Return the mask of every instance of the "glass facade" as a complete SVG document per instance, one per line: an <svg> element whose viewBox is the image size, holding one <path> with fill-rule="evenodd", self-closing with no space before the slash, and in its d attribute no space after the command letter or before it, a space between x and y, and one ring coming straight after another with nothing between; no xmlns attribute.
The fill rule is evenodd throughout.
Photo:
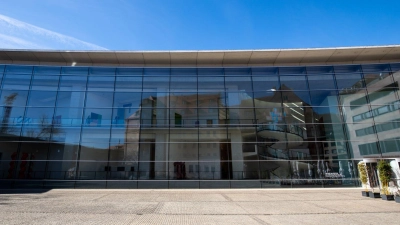
<svg viewBox="0 0 400 225"><path fill-rule="evenodd" d="M400 101L399 96L400 64L379 64L290 67L188 68L65 67L43 66L0 65L1 87L0 98L0 183L2 187L15 188L29 187L104 188L233 188L316 187L359 186L357 163L366 158L400 158Z"/></svg>

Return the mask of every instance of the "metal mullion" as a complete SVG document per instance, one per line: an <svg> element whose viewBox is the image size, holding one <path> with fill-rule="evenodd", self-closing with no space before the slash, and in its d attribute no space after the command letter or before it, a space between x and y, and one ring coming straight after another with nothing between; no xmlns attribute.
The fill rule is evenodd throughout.
<svg viewBox="0 0 400 225"><path fill-rule="evenodd" d="M137 168L137 175L136 180L138 181L140 177L140 157L141 141L141 137L142 127L141 122L142 124L142 117L141 119L142 113L142 108L140 108L139 125L138 145L138 151ZM144 78L144 68L142 68L141 80L142 82L141 89L141 93L140 104L141 106L143 94L144 88L143 90Z"/></svg>
<svg viewBox="0 0 400 225"><path fill-rule="evenodd" d="M19 134L18 141L17 153L16 160L14 176L14 179L17 179L17 174L18 166L20 161L21 145L21 136L23 135L22 131L23 133L24 124L22 123ZM30 97L31 88L33 76L34 67L32 65L32 70L30 76L31 74L30 80L29 87L27 91L28 93L25 103L24 109L24 113L23 118L27 117L26 116L27 109L27 105Z"/></svg>
<svg viewBox="0 0 400 225"><path fill-rule="evenodd" d="M340 115L342 130L345 136L345 141L344 145L346 148L347 155L349 159L352 159L350 149L351 149L350 146L349 142L350 136L347 129L346 128L345 121L347 125L348 120L347 122L345 119L343 113L343 109L344 105L342 103L340 99L340 95L339 90L337 84L335 68L333 66L333 73L334 83L336 91L337 96L336 97L339 106L340 103Z"/></svg>
<svg viewBox="0 0 400 225"><path fill-rule="evenodd" d="M112 109L111 116L111 121L109 129L109 139L108 143L109 149L108 147L107 164L107 168L110 168L110 158L111 150L110 148L112 127L113 127L114 109L115 92L116 78L116 68L114 68L114 77L113 94L111 106L111 111ZM109 172L112 172L110 171L106 171L106 187L107 189L108 181L107 183L109 176Z"/></svg>
<svg viewBox="0 0 400 225"><path fill-rule="evenodd" d="M255 111L256 105L255 107L254 94L254 90L253 77L252 68L250 68L250 77L252 89L252 93L253 111L253 120L254 118L253 128L255 132L255 138L256 142L254 145L254 146L256 149L258 168L258 178L259 180L263 178L261 178L260 164L259 151L257 146L258 142L257 127L258 126L256 113ZM261 183L260 181L260 188L262 188Z"/></svg>
<svg viewBox="0 0 400 225"><path fill-rule="evenodd" d="M48 167L49 159L52 143L53 134L54 122L54 115L56 111L56 107L58 99L58 93L60 84L61 76L61 66L60 69L60 73L58 77L58 82L56 94L56 97L53 108L53 114L51 123L52 125L49 139L49 143L46 160L45 169L45 180L48 171Z"/></svg>
<svg viewBox="0 0 400 225"><path fill-rule="evenodd" d="M80 162L79 161L82 148L81 144L82 134L83 128L84 114L82 114L80 130L79 139L79 146L76 160L75 173L75 179L74 188L76 187L76 183L78 179L78 174ZM89 68L87 68L86 79L85 93L83 101L84 105L83 104L83 109L86 113L86 102L88 86L89 76Z"/></svg>
<svg viewBox="0 0 400 225"><path fill-rule="evenodd" d="M361 65L360 64L361 74L362 84L363 84L365 91L365 97L367 101L367 106L369 111L372 113L372 109L370 101L368 89L366 85L364 77L364 73ZM380 142L377 130L376 129L375 118L372 114L373 128L375 135L377 141L375 142L378 152L379 150L380 158L383 158L382 152L380 148Z"/></svg>

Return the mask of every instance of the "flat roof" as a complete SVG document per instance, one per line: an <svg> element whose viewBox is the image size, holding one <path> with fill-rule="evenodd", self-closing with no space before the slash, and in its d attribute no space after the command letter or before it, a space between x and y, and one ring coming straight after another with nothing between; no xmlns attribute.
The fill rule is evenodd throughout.
<svg viewBox="0 0 400 225"><path fill-rule="evenodd" d="M177 67L234 66L290 66L294 65L339 64L376 63L396 62L400 62L400 45L389 45L387 46L368 46L325 48L289 49L271 49L249 50L215 50L171 51L77 51L55 50L22 50L0 49L0 64L18 64L41 65L55 65L68 66L72 65L81 66L134 66Z"/></svg>

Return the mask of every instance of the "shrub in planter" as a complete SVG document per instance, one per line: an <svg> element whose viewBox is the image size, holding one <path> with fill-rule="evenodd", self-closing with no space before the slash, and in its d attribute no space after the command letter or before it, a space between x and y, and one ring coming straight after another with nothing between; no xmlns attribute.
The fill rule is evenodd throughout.
<svg viewBox="0 0 400 225"><path fill-rule="evenodd" d="M362 184L365 188L365 191L362 191L362 196L369 197L368 186L367 187L368 181L368 179L366 166L364 162L359 162L357 166L358 166L359 176L359 178Z"/></svg>
<svg viewBox="0 0 400 225"><path fill-rule="evenodd" d="M390 193L389 188L389 184L392 174L392 169L390 165L387 161L382 160L378 162L378 166L377 167L379 174L379 179L381 183L382 187L381 194L382 192L382 199L385 200L394 200L394 196Z"/></svg>

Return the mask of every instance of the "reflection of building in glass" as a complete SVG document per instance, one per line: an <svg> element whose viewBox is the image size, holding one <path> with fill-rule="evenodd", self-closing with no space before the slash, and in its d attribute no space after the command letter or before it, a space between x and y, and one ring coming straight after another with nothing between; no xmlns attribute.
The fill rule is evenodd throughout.
<svg viewBox="0 0 400 225"><path fill-rule="evenodd" d="M206 188L299 186L358 186L356 164L361 160L388 159L395 168L400 157L400 137L397 132L400 127L398 81L400 74L399 56L388 54L385 63L381 63L380 46L364 52L364 48L350 48L335 56L331 52L342 51L333 49L305 50L288 50L283 54L276 54L270 64L267 55L275 51L186 52L184 57L181 52L134 52L114 53L104 52L66 53L62 52L0 51L14 61L5 61L0 66L1 83L0 174L2 185L9 187L105 187L146 188ZM32 61L31 55L36 55L40 63ZM69 66L71 57L77 66ZM350 51L360 51L356 57ZM52 64L46 61L51 54Z"/></svg>

